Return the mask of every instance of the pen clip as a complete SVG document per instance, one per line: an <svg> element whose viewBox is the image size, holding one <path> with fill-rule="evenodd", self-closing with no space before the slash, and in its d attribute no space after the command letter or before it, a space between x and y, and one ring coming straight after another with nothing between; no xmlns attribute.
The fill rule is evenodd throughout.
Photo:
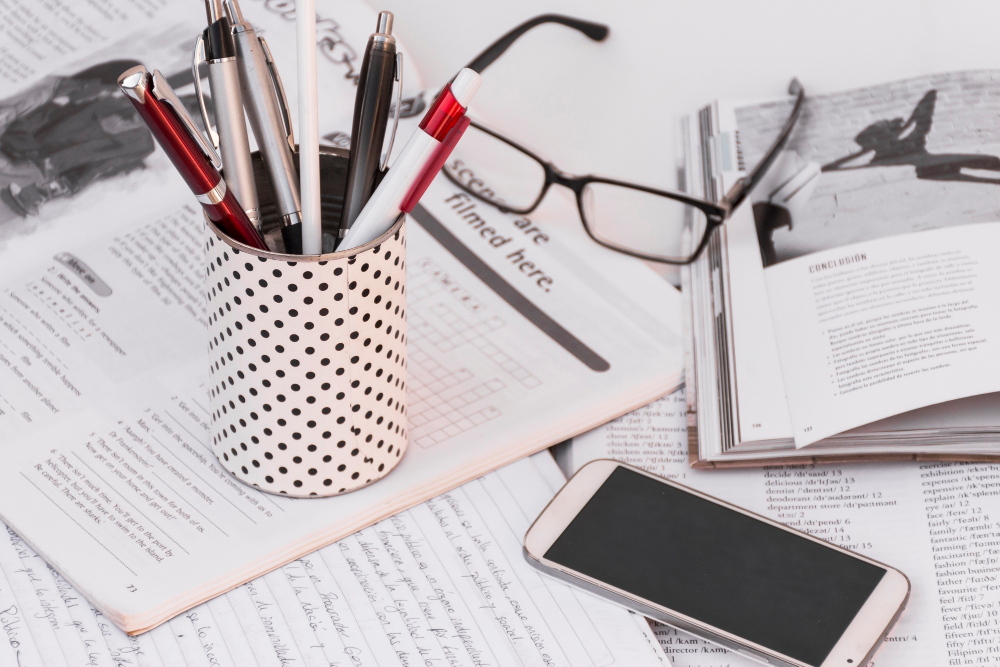
<svg viewBox="0 0 1000 667"><path fill-rule="evenodd" d="M268 68L277 99L282 121L290 148L294 151L295 146L294 137L289 112L287 98L271 52L264 38L258 37Z"/></svg>
<svg viewBox="0 0 1000 667"><path fill-rule="evenodd" d="M200 110L204 124L209 134L212 143L215 148L219 148L219 138L218 134L210 121L206 106L200 77L199 66L207 61L205 47L204 32L197 37L192 58L192 72L196 96L199 103Z"/></svg>
<svg viewBox="0 0 1000 667"><path fill-rule="evenodd" d="M388 147L383 155L378 169L383 172L387 169L387 165L393 146L401 110L401 98L403 86L403 52L397 52L396 56L395 79L398 83L398 87L395 105L393 124Z"/></svg>
<svg viewBox="0 0 1000 667"><path fill-rule="evenodd" d="M184 106L167 83L166 79L158 70L154 70L152 78L152 93L154 97L172 107L182 124L187 129L190 136L199 146L205 156L217 170L222 170L221 158L194 123Z"/></svg>

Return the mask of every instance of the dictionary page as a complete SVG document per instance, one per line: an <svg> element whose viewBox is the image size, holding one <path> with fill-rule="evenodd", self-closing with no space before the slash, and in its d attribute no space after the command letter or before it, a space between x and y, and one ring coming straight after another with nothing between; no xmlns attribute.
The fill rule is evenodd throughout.
<svg viewBox="0 0 1000 667"><path fill-rule="evenodd" d="M126 667L224 667L301 665L331 667L437 664L457 667L543 665L574 667L619 664L651 667L664 661L651 632L630 612L536 573L521 556L521 537L531 519L542 509L565 479L546 452L488 475L289 564L195 608L148 633L131 638L109 622L9 528L0 533L0 664L24 667Z"/></svg>
<svg viewBox="0 0 1000 667"><path fill-rule="evenodd" d="M608 458L623 460L741 506L785 524L899 568L909 577L913 588L908 606L874 657L873 667L934 667L951 664L992 664L1000 648L993 612L1000 609L1000 593L996 587L998 530L1000 464L908 463L778 466L765 469L695 470L688 467L683 395L677 392L573 440L569 457L571 472L591 459ZM753 664L735 655L712 656L724 650L701 643L671 629L667 635L657 628L663 648L677 667L720 667L724 665Z"/></svg>

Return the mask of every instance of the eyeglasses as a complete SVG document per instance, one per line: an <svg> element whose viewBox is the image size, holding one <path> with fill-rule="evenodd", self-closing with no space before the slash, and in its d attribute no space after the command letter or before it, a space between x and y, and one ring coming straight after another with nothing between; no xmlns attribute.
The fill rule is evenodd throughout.
<svg viewBox="0 0 1000 667"><path fill-rule="evenodd" d="M786 143L799 116L804 99L803 86L793 78L788 91L795 99L791 112L776 140L761 160L747 176L738 180L720 201L714 202L680 193L598 176L575 176L566 173L515 141L474 121L454 150L442 171L452 182L470 195L505 212L528 214L535 210L553 184L565 186L575 193L581 221L590 237L603 246L641 259L678 265L693 262L705 248L713 232L725 222L761 179ZM518 37L537 25L552 22L576 29L596 41L603 41L608 33L608 27L557 15L538 16L508 32L473 60L468 66L479 73L499 57Z"/></svg>

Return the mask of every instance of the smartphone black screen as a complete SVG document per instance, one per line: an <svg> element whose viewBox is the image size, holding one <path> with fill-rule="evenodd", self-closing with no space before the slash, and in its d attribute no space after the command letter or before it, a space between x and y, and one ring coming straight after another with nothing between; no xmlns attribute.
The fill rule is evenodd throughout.
<svg viewBox="0 0 1000 667"><path fill-rule="evenodd" d="M821 664L885 574L885 570L625 468L616 469L543 556L548 560L811 665Z"/></svg>

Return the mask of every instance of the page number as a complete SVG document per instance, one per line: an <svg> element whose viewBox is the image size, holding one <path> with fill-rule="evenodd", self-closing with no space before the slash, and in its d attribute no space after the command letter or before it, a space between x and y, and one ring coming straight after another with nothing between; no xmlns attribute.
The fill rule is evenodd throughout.
<svg viewBox="0 0 1000 667"><path fill-rule="evenodd" d="M126 586L127 590L131 593L137 592L137 587L131 584L130 584Z"/></svg>

